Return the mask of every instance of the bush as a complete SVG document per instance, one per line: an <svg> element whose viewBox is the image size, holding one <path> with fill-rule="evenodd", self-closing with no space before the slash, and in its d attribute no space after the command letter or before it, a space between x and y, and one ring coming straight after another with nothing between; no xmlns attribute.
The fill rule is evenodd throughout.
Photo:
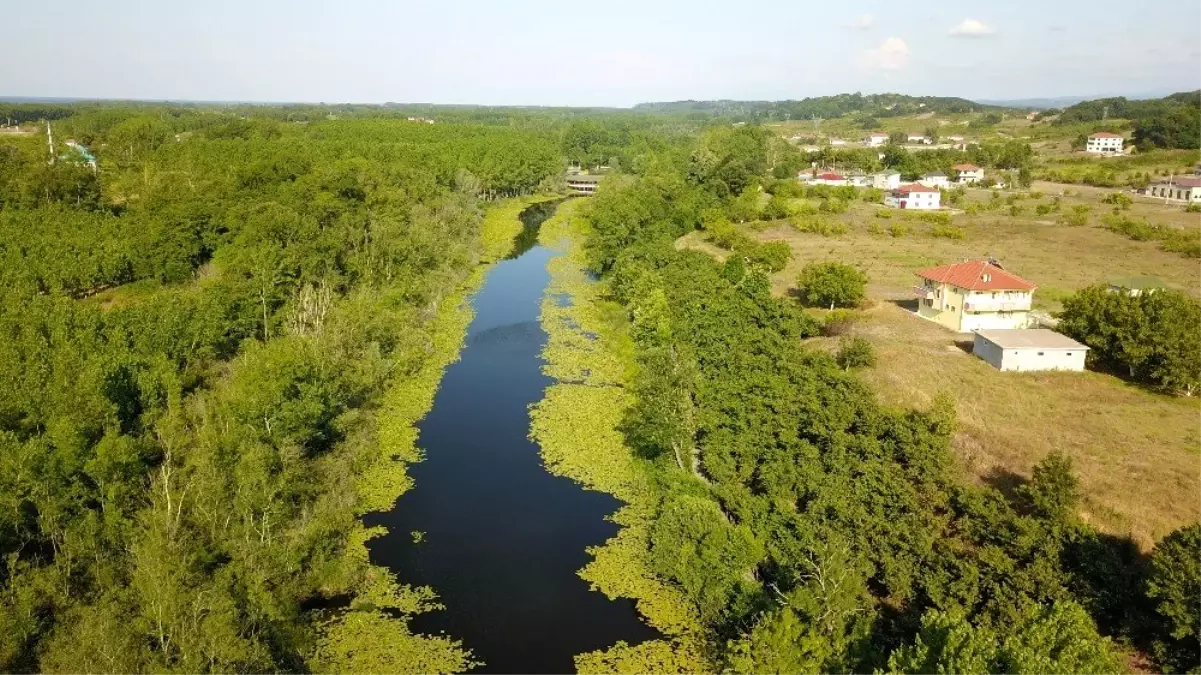
<svg viewBox="0 0 1201 675"><path fill-rule="evenodd" d="M949 225L936 225L931 232L932 236L936 238L945 238L955 240L961 240L965 238L965 232L962 228Z"/></svg>
<svg viewBox="0 0 1201 675"><path fill-rule="evenodd" d="M827 313L824 319L822 327L822 334L831 337L845 334L850 331L854 324L860 319L860 315L854 311L849 309L834 309Z"/></svg>
<svg viewBox="0 0 1201 675"><path fill-rule="evenodd" d="M1024 211L1022 207L1015 204L1010 206L1009 211L1009 215L1015 217L1021 216Z"/></svg>
<svg viewBox="0 0 1201 675"><path fill-rule="evenodd" d="M1060 220L1061 224L1069 226L1082 226L1087 224L1089 216L1091 212L1090 208L1086 205L1075 205L1070 212L1063 215Z"/></svg>
<svg viewBox="0 0 1201 675"><path fill-rule="evenodd" d="M907 224L900 222L893 222L888 229L890 235L895 238L901 238L905 236L909 233L909 228Z"/></svg>
<svg viewBox="0 0 1201 675"><path fill-rule="evenodd" d="M878 203L884 198L884 190L874 187L870 187L863 190L860 195L860 199L864 202L871 203Z"/></svg>
<svg viewBox="0 0 1201 675"><path fill-rule="evenodd" d="M833 236L840 236L847 233L849 229L845 223L839 222L831 222L821 218L811 218L809 219L799 220L795 219L790 221L790 225L799 232L803 232L817 234L828 237Z"/></svg>
<svg viewBox="0 0 1201 675"><path fill-rule="evenodd" d="M1120 192L1114 192L1105 197L1102 202L1106 204L1111 204L1116 206L1123 210L1128 210L1133 203L1133 199L1127 194Z"/></svg>
<svg viewBox="0 0 1201 675"><path fill-rule="evenodd" d="M876 217L882 219L891 219L893 215L893 211L885 208L881 208L876 210Z"/></svg>
<svg viewBox="0 0 1201 675"><path fill-rule="evenodd" d="M1055 209L1054 205L1047 203L1043 204L1038 204L1035 210L1037 215L1043 216L1048 215Z"/></svg>
<svg viewBox="0 0 1201 675"><path fill-rule="evenodd" d="M964 209L965 214L970 215L976 215L980 213L981 207L979 203L975 202L969 202Z"/></svg>
<svg viewBox="0 0 1201 675"><path fill-rule="evenodd" d="M869 234L874 235L883 235L885 232L885 230L880 223L872 221L874 222L869 223L867 230Z"/></svg>
<svg viewBox="0 0 1201 675"><path fill-rule="evenodd" d="M1198 632L1201 625L1201 568L1201 525L1195 523L1172 533L1159 542L1151 556L1146 584L1146 596L1154 602L1161 624L1153 650L1165 672L1195 672L1198 666L1198 656L1201 652L1201 637Z"/></svg>
<svg viewBox="0 0 1201 675"><path fill-rule="evenodd" d="M779 241L773 241L756 246L747 256L752 262L763 265L772 273L783 270L792 257L792 249L787 243Z"/></svg>
<svg viewBox="0 0 1201 675"><path fill-rule="evenodd" d="M807 264L798 279L798 286L803 300L810 306L828 307L832 309L836 307L854 307L863 299L867 280L866 274L851 265L835 262Z"/></svg>
<svg viewBox="0 0 1201 675"><path fill-rule="evenodd" d="M728 220L722 218L704 223L704 228L710 241L716 245L727 250L748 249L754 246L753 240Z"/></svg>
<svg viewBox="0 0 1201 675"><path fill-rule="evenodd" d="M860 368L871 367L875 365L876 359L873 346L867 339L859 337L842 338L838 351L835 356L836 363L845 370L849 370L853 368Z"/></svg>
<svg viewBox="0 0 1201 675"><path fill-rule="evenodd" d="M819 205L818 210L825 213L838 214L845 213L848 209L848 205L846 201L836 198L831 198L829 199L823 199Z"/></svg>
<svg viewBox="0 0 1201 675"><path fill-rule="evenodd" d="M1190 203L1184 208L1185 212L1192 213L1197 213L1201 212L1201 203Z"/></svg>

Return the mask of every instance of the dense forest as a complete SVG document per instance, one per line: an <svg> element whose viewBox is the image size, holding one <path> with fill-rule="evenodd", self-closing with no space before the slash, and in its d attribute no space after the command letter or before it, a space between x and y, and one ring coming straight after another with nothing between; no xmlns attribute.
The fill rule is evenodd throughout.
<svg viewBox="0 0 1201 675"><path fill-rule="evenodd" d="M1145 554L1129 539L1103 534L1077 516L1079 489L1071 461L1051 446L1029 482L1010 492L976 485L961 477L949 448L956 415L949 399L922 410L885 407L844 363L801 345L823 325L793 300L771 295L770 256L733 256L725 263L672 244L691 230L755 218L763 189L780 191L812 159L755 125L700 124L687 113L438 108L435 124L408 121L420 107L83 105L21 108L95 154L95 167L62 145L49 158L45 131L0 141L0 457L0 672L453 672L472 667L471 644L410 632L408 617L436 607L435 589L413 588L367 560L362 514L387 507L408 482L401 460L442 366L458 347L455 308L490 249L486 209L493 200L558 189L565 164L611 167L596 198L574 205L580 261L594 277L596 335L615 336L606 371L580 369L578 387L611 372L603 397L569 399L578 406L546 424L592 419L597 407L618 417L619 446L585 472L614 472L613 452L631 455L618 484L638 486L636 522L627 519L620 566L594 551L613 587L646 607L678 597L677 631L643 651L623 645L582 662L590 672L1126 672L1136 654L1161 670L1201 672L1201 524L1181 528ZM1029 145L1004 141L970 151L824 157L890 166L910 175L967 159L1004 171L1028 166ZM968 101L849 96L781 104L787 114L885 113L906 106L975 106ZM1132 326L1145 326L1157 303L1125 308ZM1145 378L1171 379L1161 361L1144 354Z"/></svg>
<svg viewBox="0 0 1201 675"><path fill-rule="evenodd" d="M438 322L482 255L481 204L492 196L527 193L562 170L557 140L549 134L475 125L441 126L368 119L290 122L197 108L159 109L90 106L54 123L55 137L87 143L98 158L97 172L61 145L49 164L45 133L0 143L0 450L0 671L207 672L313 671L444 672L467 668L471 655L451 638L410 635L405 617L433 606L430 591L408 587L367 562L360 514L394 498L404 478L388 459L404 450L382 409L433 394L404 388L430 379L430 366L451 344Z"/></svg>

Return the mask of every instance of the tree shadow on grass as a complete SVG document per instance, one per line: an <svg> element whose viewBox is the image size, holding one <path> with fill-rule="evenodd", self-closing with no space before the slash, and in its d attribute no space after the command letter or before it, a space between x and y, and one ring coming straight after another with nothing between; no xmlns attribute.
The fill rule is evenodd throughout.
<svg viewBox="0 0 1201 675"><path fill-rule="evenodd" d="M992 467L981 479L985 484L999 491L1011 505L1016 506L1021 503L1020 488L1030 480L1004 467Z"/></svg>
<svg viewBox="0 0 1201 675"><path fill-rule="evenodd" d="M919 306L918 301L915 297L911 299L892 299L887 301L904 310L916 314Z"/></svg>

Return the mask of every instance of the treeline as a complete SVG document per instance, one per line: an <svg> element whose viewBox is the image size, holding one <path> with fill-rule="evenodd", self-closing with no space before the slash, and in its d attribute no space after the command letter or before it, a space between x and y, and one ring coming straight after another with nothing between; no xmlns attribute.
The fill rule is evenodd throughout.
<svg viewBox="0 0 1201 675"><path fill-rule="evenodd" d="M1201 126L1201 91L1175 93L1160 99L1140 100L1130 100L1123 97L1114 97L1082 102L1062 110L1054 124L1059 125L1082 123L1100 123L1109 118L1130 120L1133 124L1133 142L1139 149L1192 149L1201 147L1201 137L1197 134Z"/></svg>
<svg viewBox="0 0 1201 675"><path fill-rule="evenodd" d="M731 215L766 163L767 142L753 150L753 131L714 131L685 159L646 158L641 176L609 184L589 205L589 256L629 319L637 366L631 387L635 399L623 423L627 442L646 462L660 496L647 550L653 569L694 602L715 668L725 672L1118 672L1125 669L1113 641L1150 652L1167 671L1200 668L1197 602L1187 601L1201 584L1199 527L1195 524L1165 539L1148 560L1132 541L1101 534L1076 516L1080 491L1069 459L1051 449L1030 480L1012 495L967 484L955 471L949 443L956 419L951 402L940 398L927 410L892 409L879 404L869 389L828 355L803 348L799 339L818 334L821 326L791 300L774 298L764 268L736 257L721 265L701 252L674 249L673 240L719 215Z"/></svg>
<svg viewBox="0 0 1201 675"><path fill-rule="evenodd" d="M1150 289L1134 293L1099 285L1083 289L1064 301L1060 330L1090 347L1089 360L1115 371L1132 380L1146 383L1173 393L1179 392L1191 395L1201 387L1201 304L1183 293L1164 289Z"/></svg>
<svg viewBox="0 0 1201 675"><path fill-rule="evenodd" d="M797 101L691 101L642 103L635 106L634 110L661 113L685 113L714 116L744 121L804 120L816 116L827 120L853 114L874 117L893 117L929 112L941 114L964 113L1003 109L996 106L985 105L957 97L911 96L891 93L865 95L857 93L807 98Z"/></svg>
<svg viewBox="0 0 1201 675"><path fill-rule="evenodd" d="M480 257L482 197L529 192L562 169L556 140L541 132L464 125L452 130L387 120L325 120L304 125L196 111L173 116L87 108L55 124L56 133L86 135L99 161L98 173L64 160L47 163L43 136L0 142L0 422L0 672L456 672L471 667L470 652L451 638L412 634L407 618L434 605L430 590L410 588L367 561L361 513L390 504L408 481L394 457L413 458L411 425L459 340L447 313L457 312L456 294Z"/></svg>

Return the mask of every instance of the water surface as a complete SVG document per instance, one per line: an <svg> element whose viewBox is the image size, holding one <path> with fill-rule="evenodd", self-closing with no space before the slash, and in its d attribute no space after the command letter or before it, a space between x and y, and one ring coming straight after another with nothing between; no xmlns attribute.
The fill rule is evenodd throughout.
<svg viewBox="0 0 1201 675"><path fill-rule="evenodd" d="M516 256L497 263L472 301L476 313L460 360L448 368L429 414L418 426L426 460L409 468L416 484L389 513L370 515L367 524L387 526L390 534L370 542L371 561L391 567L405 583L433 586L448 609L415 617L413 630L428 633L444 632L463 641L485 664L478 672L516 673L574 672L572 655L624 641L635 643L657 635L639 620L631 600L609 601L576 575L589 559L584 549L614 536L617 526L603 519L620 505L611 495L587 491L569 480L546 473L534 442L529 440L529 405L540 400L550 380L542 374L540 353L547 339L537 317L549 276L545 265L554 253L536 244L537 227L555 208L536 205L521 215L526 227L515 248ZM413 543L412 531L424 532L422 543Z"/></svg>

